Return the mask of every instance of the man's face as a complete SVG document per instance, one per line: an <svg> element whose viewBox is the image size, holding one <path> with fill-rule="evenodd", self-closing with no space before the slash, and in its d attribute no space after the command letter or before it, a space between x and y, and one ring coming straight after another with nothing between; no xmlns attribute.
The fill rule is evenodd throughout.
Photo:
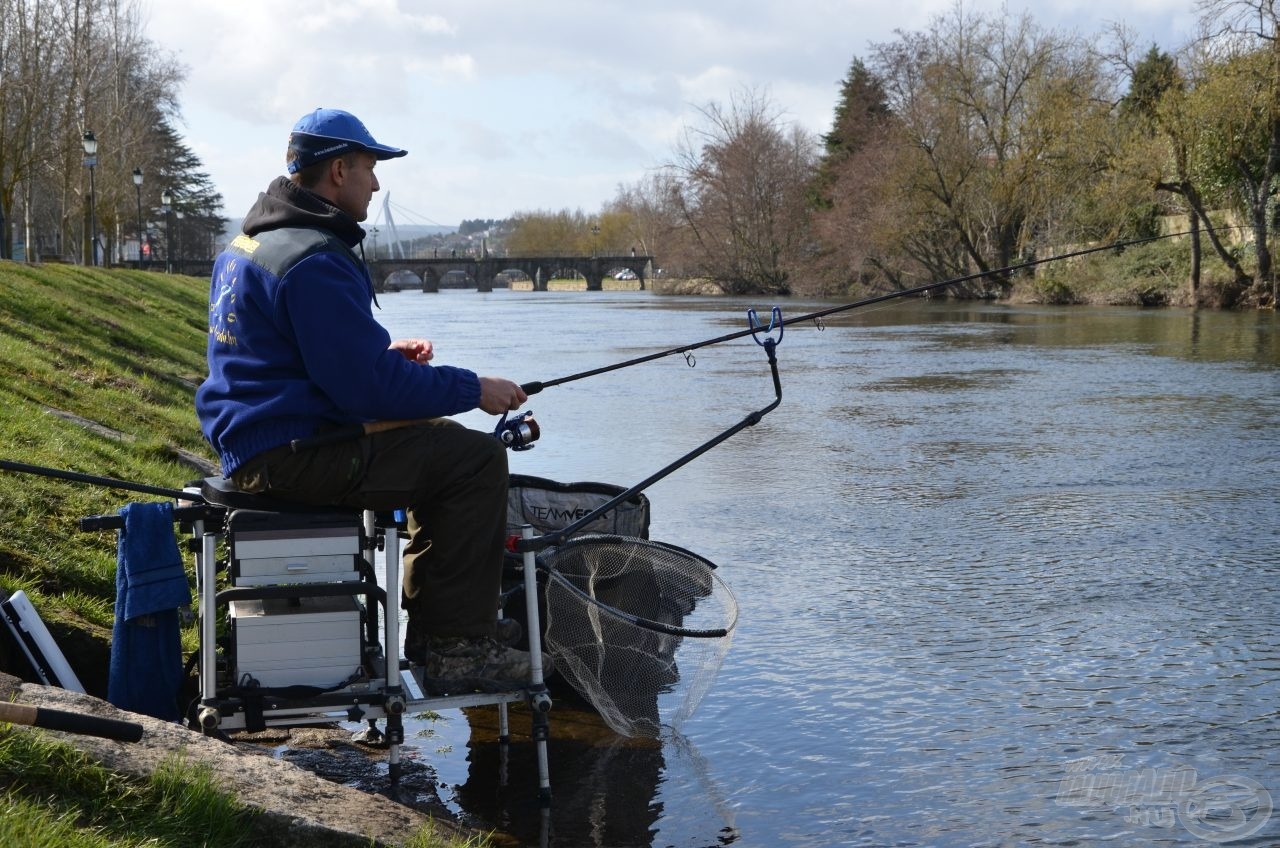
<svg viewBox="0 0 1280 848"><path fill-rule="evenodd" d="M358 222L362 222L368 218L368 208L373 193L379 190L380 186L374 171L377 161L373 154L359 153L351 157L351 165L343 168L344 179L337 192L336 205Z"/></svg>

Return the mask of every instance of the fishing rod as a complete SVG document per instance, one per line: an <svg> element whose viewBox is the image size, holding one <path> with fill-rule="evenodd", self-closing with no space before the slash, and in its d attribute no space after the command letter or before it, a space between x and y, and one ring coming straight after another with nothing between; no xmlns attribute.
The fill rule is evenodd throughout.
<svg viewBox="0 0 1280 848"><path fill-rule="evenodd" d="M127 742L139 742L145 729L138 723L18 703L0 702L0 720L14 724L61 731L76 734L87 735Z"/></svg>
<svg viewBox="0 0 1280 848"><path fill-rule="evenodd" d="M188 492L117 479L74 472L0 459L0 470L4 470L97 485L114 489L134 491L147 494L151 494L178 500L197 501L201 500L199 495Z"/></svg>
<svg viewBox="0 0 1280 848"><path fill-rule="evenodd" d="M748 328L701 341L649 354L547 381L534 381L520 385L525 394L534 395L548 388L652 361L675 354L686 354L698 349L749 336L757 336L762 330L767 334L791 324L816 320L834 314L928 292L939 288L1026 269L1053 262L1185 235L1187 232L1177 232L1088 247L1049 257L1034 259L997 269L976 272L949 279L891 292L785 319L776 307L768 328L759 325L751 310ZM50 477L190 501L200 501L200 497L187 492L115 479L37 466L0 459L0 469ZM537 430L526 421L527 417L501 421L495 433L507 446L521 449L537 438ZM415 422L397 421L354 426L359 431L326 434L294 442L294 450L359 436L371 426L376 429L400 426ZM514 445L505 430L515 431L527 427L531 432L525 436L522 429Z"/></svg>
<svg viewBox="0 0 1280 848"><path fill-rule="evenodd" d="M1188 234L1184 231L1110 243L1105 245L1083 248L1054 256L1030 260L1001 268L976 272L962 276L887 293L785 319L778 319L777 326L817 320L830 315L892 300L921 294L939 288L1030 268L1043 264L1087 255L1099 252L1143 244ZM548 388L652 361L675 354L686 354L698 349L751 335L759 329L753 326L745 330L736 331L702 341L641 356L548 381L534 381L520 385L525 394L533 395Z"/></svg>

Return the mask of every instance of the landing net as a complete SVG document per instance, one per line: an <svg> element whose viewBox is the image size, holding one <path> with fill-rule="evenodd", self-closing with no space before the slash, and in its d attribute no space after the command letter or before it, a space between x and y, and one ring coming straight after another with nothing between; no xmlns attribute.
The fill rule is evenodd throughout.
<svg viewBox="0 0 1280 848"><path fill-rule="evenodd" d="M658 737L664 725L676 731L693 712L713 682L731 642L738 615L737 601L709 561L681 548L643 539L586 533L540 555L538 565L546 571L545 644L555 660L557 671L588 699L614 731L625 736Z"/></svg>

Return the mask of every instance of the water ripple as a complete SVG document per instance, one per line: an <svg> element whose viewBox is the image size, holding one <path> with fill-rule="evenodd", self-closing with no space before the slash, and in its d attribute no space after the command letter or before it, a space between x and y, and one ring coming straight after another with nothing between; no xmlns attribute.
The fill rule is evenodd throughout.
<svg viewBox="0 0 1280 848"><path fill-rule="evenodd" d="M699 710L683 727L689 743L665 742L655 760L575 748L552 756L553 783L568 784L554 814L555 846L610 844L780 846L1198 845L1171 805L1134 808L1102 795L1073 804L1072 776L1130 779L1193 768L1201 781L1238 775L1258 781L1280 801L1280 384L1280 320L1244 315L911 304L897 310L834 316L823 333L791 328L779 350L785 401L777 411L651 489L654 537L694 549L716 563L738 597L743 616L722 672ZM549 391L532 399L545 434L537 449L511 460L522 473L630 484L773 398L758 350L748 344L700 352L698 365L657 364ZM480 307L458 295L412 301L422 323L439 311L470 314L449 351L525 379L545 379L650 351L656 318L665 334L685 341L725 332L720 318L743 303L691 301L688 309L637 296L499 298L495 293ZM1280 845L1280 817L1232 845ZM494 349L493 326L526 327L522 345ZM437 754L445 780L458 765ZM629 829L615 807L630 798Z"/></svg>

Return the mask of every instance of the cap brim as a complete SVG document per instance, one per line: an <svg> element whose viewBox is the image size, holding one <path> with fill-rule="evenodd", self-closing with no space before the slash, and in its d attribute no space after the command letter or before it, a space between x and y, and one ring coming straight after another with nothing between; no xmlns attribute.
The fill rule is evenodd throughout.
<svg viewBox="0 0 1280 848"><path fill-rule="evenodd" d="M401 157L407 155L407 150L392 147L384 145L364 145L362 148L374 154L378 160L383 160Z"/></svg>

